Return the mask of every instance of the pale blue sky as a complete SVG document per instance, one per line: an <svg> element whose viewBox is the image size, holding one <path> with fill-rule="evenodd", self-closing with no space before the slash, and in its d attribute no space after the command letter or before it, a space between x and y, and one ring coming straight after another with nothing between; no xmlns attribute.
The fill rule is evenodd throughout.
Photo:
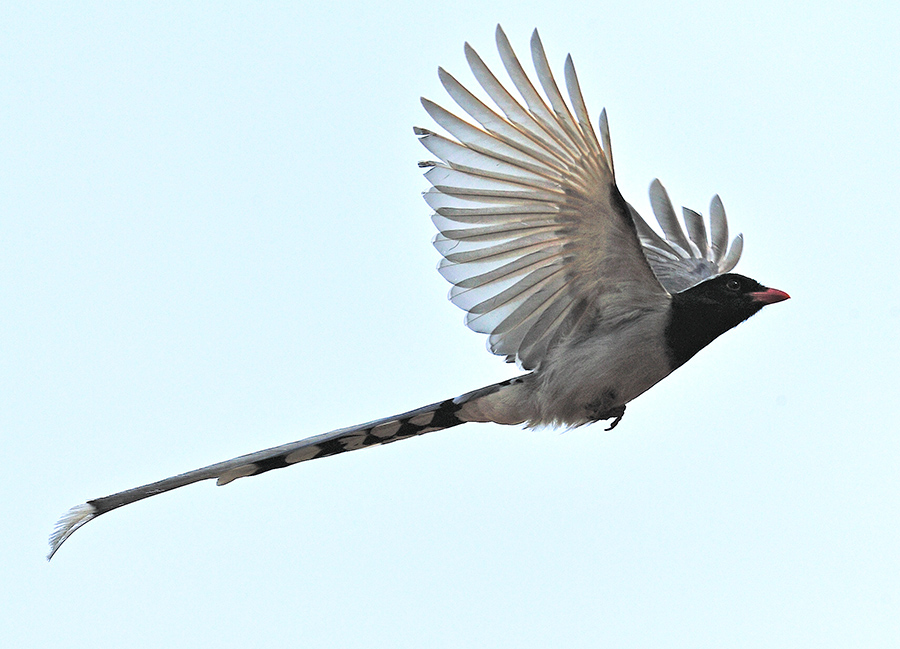
<svg viewBox="0 0 900 649"><path fill-rule="evenodd" d="M5 522L0 531L0 644L9 647L772 647L900 646L900 444L897 429L900 306L895 264L900 198L900 10L895 3L615 3L563 2L343 3L120 5L7 3L0 12L0 444ZM429 156L412 135L412 125L432 126L418 96L449 103L435 75L438 64L469 82L461 45L467 40L494 64L493 29L499 21L523 58L532 28L538 27L555 70L571 51L592 118L608 108L619 186L640 212L649 213L646 186L659 176L675 202L706 212L715 192L747 242L739 271L793 295L727 335L633 404L613 433L595 425L564 434L477 424L215 487L204 482L103 516L72 537L49 565L44 560L47 536L58 516L79 502L238 455L444 399L516 373L462 325L462 313L446 301L418 161Z"/></svg>

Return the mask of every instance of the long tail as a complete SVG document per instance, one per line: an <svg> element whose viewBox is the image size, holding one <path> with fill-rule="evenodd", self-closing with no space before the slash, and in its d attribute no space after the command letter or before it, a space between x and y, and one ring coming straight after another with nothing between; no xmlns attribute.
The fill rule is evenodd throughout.
<svg viewBox="0 0 900 649"><path fill-rule="evenodd" d="M428 405L405 413L342 429L238 457L104 497L91 500L72 508L58 521L49 539L50 549L47 559L50 560L66 539L82 526L101 515L119 507L202 480L215 479L219 487L242 477L252 476L305 461L392 442L431 432L445 429L474 420L460 412L464 405L480 397L495 393L501 388L516 381L512 379L476 390L452 399Z"/></svg>

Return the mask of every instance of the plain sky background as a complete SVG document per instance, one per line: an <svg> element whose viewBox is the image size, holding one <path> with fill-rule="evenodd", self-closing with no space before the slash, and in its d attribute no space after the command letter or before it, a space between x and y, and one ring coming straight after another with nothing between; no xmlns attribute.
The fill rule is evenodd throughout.
<svg viewBox="0 0 900 649"><path fill-rule="evenodd" d="M560 2L232 3L3 3L0 19L0 491L0 645L7 647L837 647L900 646L900 364L897 249L900 232L900 8L891 2ZM71 505L230 457L441 400L518 373L488 353L445 297L418 160L430 157L413 136L412 125L433 126L418 101L420 94L450 105L436 77L439 64L469 83L461 45L467 40L494 66L497 21L525 60L531 30L538 26L555 71L571 51L592 118L608 107L619 187L640 212L649 214L647 185L659 176L675 202L707 212L710 196L721 194L733 229L747 237L740 271L794 296L726 335L636 402L613 433L591 425L568 433L477 424L277 471L219 488L204 482L106 514L74 535L49 565L44 558L52 525Z"/></svg>

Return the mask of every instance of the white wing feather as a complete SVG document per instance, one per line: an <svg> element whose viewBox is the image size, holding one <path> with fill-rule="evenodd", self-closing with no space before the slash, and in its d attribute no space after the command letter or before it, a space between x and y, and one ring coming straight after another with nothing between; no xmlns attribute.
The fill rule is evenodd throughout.
<svg viewBox="0 0 900 649"><path fill-rule="evenodd" d="M728 225L722 201L716 194L711 201L709 238L703 216L692 210L683 207L684 228L679 222L667 193L659 180L653 180L649 191L653 210L665 238L658 234L631 208L631 215L637 228L646 258L661 284L671 293L680 292L709 278L729 272L737 263L742 253L743 237L739 234L733 241L726 254L728 243Z"/></svg>
<svg viewBox="0 0 900 649"><path fill-rule="evenodd" d="M570 103L566 102L552 74L536 30L531 38L531 51L541 95L524 70L500 27L495 34L501 59L520 100L504 87L468 43L464 50L473 75L496 109L489 107L444 70L439 70L440 79L451 98L476 124L464 120L424 98L425 111L456 140L417 127L421 143L440 161L423 163L433 188L425 194L439 232L433 243L443 257L438 270L452 285L450 301L467 311L466 324L475 331L488 334L488 349L531 370L538 367L555 342L600 316L637 312L649 304L657 305L668 297L645 259L627 203L621 197L615 183L605 110L600 119L601 142L591 126L570 56L565 63L565 79Z"/></svg>

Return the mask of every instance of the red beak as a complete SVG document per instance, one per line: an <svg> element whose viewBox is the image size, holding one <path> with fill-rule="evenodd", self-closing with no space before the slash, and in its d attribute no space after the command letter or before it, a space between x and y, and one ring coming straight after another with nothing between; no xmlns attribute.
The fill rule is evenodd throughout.
<svg viewBox="0 0 900 649"><path fill-rule="evenodd" d="M777 289L769 288L763 291L749 293L749 295L753 301L759 302L765 305L780 302L791 298L786 292L784 292Z"/></svg>

